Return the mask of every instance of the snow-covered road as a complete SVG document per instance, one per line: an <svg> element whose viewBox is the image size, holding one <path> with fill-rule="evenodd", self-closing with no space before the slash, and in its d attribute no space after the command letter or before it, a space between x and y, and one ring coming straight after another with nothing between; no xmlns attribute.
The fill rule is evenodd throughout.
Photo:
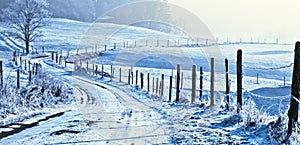
<svg viewBox="0 0 300 145"><path fill-rule="evenodd" d="M86 79L75 77L73 85L75 86L74 92L78 100L80 100L80 108L85 118L89 122L89 126L93 128L95 132L106 140L115 144L123 143L128 144L132 143L147 144L168 143L168 138L170 131L165 124L169 121L162 116L157 110L153 104L149 103L150 99L146 101L136 98L129 91L116 87L98 83Z"/></svg>

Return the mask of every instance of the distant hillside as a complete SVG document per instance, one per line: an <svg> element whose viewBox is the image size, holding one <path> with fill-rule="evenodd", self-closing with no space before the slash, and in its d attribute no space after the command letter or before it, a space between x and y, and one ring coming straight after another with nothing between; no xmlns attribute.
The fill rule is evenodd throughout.
<svg viewBox="0 0 300 145"><path fill-rule="evenodd" d="M58 18L64 18L82 21L92 21L96 19L98 17L102 15L109 10L118 6L131 2L139 1L141 0L48 0L50 5L50 11L53 13L53 17ZM12 0L1 0L0 9L6 8Z"/></svg>

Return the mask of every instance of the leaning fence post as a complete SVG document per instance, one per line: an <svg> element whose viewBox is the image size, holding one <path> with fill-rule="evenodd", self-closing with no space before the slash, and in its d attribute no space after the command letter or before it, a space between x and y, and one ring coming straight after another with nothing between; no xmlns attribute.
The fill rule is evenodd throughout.
<svg viewBox="0 0 300 145"><path fill-rule="evenodd" d="M242 110L242 51L240 48L237 53L237 103L238 107L237 111L239 114L240 110L241 108Z"/></svg>
<svg viewBox="0 0 300 145"><path fill-rule="evenodd" d="M192 96L191 101L192 105L195 101L196 91L196 65L193 65L192 72L192 91L191 98Z"/></svg>
<svg viewBox="0 0 300 145"><path fill-rule="evenodd" d="M229 107L230 103L229 105L230 101L229 94L230 93L229 90L230 92L229 88L230 90L229 86L230 88L229 83L229 68L228 59L225 59L225 71L226 85L226 109L229 110Z"/></svg>
<svg viewBox="0 0 300 145"><path fill-rule="evenodd" d="M180 83L180 64L177 64L177 77L176 82L177 80L176 85L176 102L180 101L179 100L180 88L179 90L180 85L179 87Z"/></svg>
<svg viewBox="0 0 300 145"><path fill-rule="evenodd" d="M200 67L200 93L199 91L200 95L200 101L202 101L203 87L203 67Z"/></svg>
<svg viewBox="0 0 300 145"><path fill-rule="evenodd" d="M298 122L298 108L299 104L298 103L294 98L298 99L299 100L300 82L300 42L296 42L295 49L294 66L292 84L291 96L290 107L288 113L289 120L288 125L288 132L287 137L289 138L291 135L295 127L296 129Z"/></svg>
<svg viewBox="0 0 300 145"><path fill-rule="evenodd" d="M215 70L214 63L214 58L211 58L211 78L210 93L210 105L214 105L214 85L215 75L215 71L214 68Z"/></svg>

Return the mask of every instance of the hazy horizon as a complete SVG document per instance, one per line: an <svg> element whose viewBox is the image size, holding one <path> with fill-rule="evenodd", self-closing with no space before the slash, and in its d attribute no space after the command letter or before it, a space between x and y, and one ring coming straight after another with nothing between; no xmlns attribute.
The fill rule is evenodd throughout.
<svg viewBox="0 0 300 145"><path fill-rule="evenodd" d="M300 31L296 28L299 28L300 20L300 16L297 15L300 14L300 8L296 7L300 5L300 1L294 0L285 1L283 0L266 0L262 1L256 0L249 1L243 0L228 0L224 1L212 0L189 0L185 1L179 0L169 0L169 3L177 5L182 7L190 11L198 16L208 27L214 36L224 40L228 37L230 40L237 41L242 37L242 40L251 41L251 39L254 41L271 41L275 42L277 37L279 40L279 42L285 42L292 43L300 39Z"/></svg>

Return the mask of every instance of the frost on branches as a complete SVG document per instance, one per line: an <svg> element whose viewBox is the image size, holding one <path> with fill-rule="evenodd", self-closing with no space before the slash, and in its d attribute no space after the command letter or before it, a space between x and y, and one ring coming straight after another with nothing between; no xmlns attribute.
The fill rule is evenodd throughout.
<svg viewBox="0 0 300 145"><path fill-rule="evenodd" d="M72 103L74 99L71 88L62 82L57 80L50 76L45 74L40 74L33 79L33 81L29 85L21 87L20 89L16 89L15 82L16 81L14 77L8 77L0 90L0 120L4 120L8 117L12 115L20 118L23 114L28 114L29 112L36 111L38 112L46 108L57 108L65 106ZM5 122L0 122L0 125L4 125ZM14 119L17 121L22 118L18 119Z"/></svg>
<svg viewBox="0 0 300 145"><path fill-rule="evenodd" d="M30 42L34 41L37 38L42 36L42 31L40 31L40 28L42 28L48 25L49 19L51 15L48 10L48 6L49 6L48 2L45 0L17 0L14 2L10 3L9 7L3 10L2 11L2 17L5 22L7 22L7 26L13 30L10 32L10 35L16 38L21 40L25 43L26 53L27 55L29 52L29 48Z"/></svg>

